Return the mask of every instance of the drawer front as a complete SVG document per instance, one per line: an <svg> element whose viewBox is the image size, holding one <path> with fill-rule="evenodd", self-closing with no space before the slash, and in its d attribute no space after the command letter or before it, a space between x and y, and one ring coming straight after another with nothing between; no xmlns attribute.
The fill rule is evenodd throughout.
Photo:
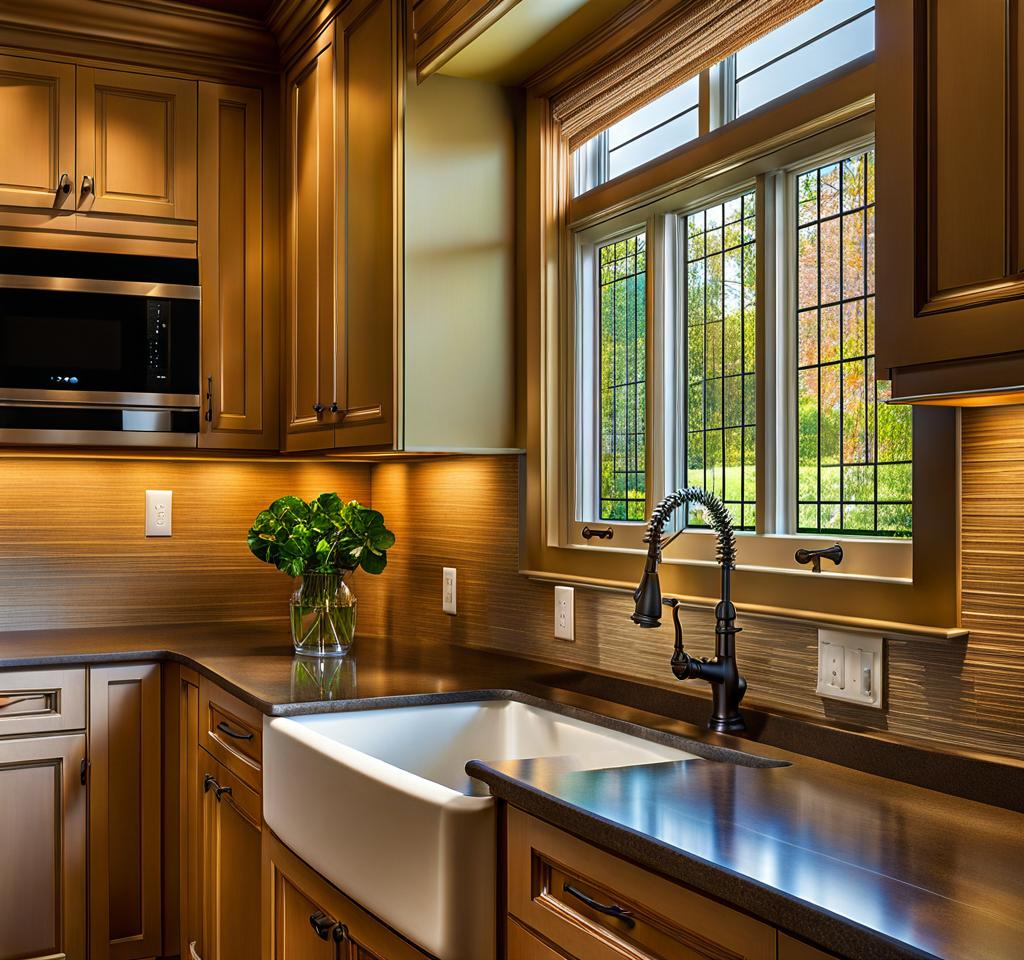
<svg viewBox="0 0 1024 960"><path fill-rule="evenodd" d="M776 954L776 936L774 928L592 846L512 808L508 817L508 911L568 955L598 960L771 960Z"/></svg>
<svg viewBox="0 0 1024 960"><path fill-rule="evenodd" d="M0 737L21 736L67 730L85 729L85 668L63 669L55 668L42 670L20 670L0 671Z"/></svg>
<svg viewBox="0 0 1024 960"><path fill-rule="evenodd" d="M200 682L200 698L201 704L199 742L211 755L253 790L260 792L262 787L262 716L258 711L203 677Z"/></svg>

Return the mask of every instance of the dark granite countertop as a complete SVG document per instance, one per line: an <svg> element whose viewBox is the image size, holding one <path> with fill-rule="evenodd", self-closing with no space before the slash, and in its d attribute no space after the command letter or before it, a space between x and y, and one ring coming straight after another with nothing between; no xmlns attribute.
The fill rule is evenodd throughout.
<svg viewBox="0 0 1024 960"><path fill-rule="evenodd" d="M468 766L498 797L603 847L742 909L813 944L850 958L937 957L949 960L1017 960L1024 948L1024 814L902 782L971 781L960 791L1020 806L1021 765L942 755L863 735L755 713L747 717L753 732L747 739L711 734L697 725L706 714L708 701L612 677L449 644L361 638L349 659L321 664L293 658L284 621L0 633L0 668L155 659L179 661L197 670L270 716L366 708L517 693L552 701L565 710L583 709L667 735L698 741L704 757L735 749L787 766L755 766L701 759L598 771L578 771L544 759Z"/></svg>

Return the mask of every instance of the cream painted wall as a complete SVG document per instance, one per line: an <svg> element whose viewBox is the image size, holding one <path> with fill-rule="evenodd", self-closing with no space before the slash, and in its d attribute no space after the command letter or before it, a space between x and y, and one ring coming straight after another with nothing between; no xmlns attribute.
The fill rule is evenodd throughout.
<svg viewBox="0 0 1024 960"><path fill-rule="evenodd" d="M510 96L498 86L435 75L419 85L409 78L405 143L405 384L404 429L406 449L450 449L447 438L459 436L462 449L515 448L515 117Z"/></svg>

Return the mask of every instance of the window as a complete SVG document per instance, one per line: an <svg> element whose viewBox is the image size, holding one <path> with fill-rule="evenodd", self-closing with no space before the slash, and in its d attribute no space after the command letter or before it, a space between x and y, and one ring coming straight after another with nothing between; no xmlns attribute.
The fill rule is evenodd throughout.
<svg viewBox="0 0 1024 960"><path fill-rule="evenodd" d="M600 329L599 347L600 437L600 520L644 520L647 512L646 489L646 237L643 233L600 246L598 286Z"/></svg>
<svg viewBox="0 0 1024 960"><path fill-rule="evenodd" d="M906 539L912 534L912 436L910 407L887 406L888 385L876 380L874 366L874 146L864 141L800 163L785 163L746 180L743 165L722 175L739 182L724 192L716 179L654 202L646 208L648 229L602 238L600 224L584 231L578 288L595 292L578 298L577 335L582 344L597 339L589 354L599 366L598 391L579 403L597 410L600 458L577 456L577 471L599 473L599 494L591 506L577 502L577 519L642 524L655 500L677 486L696 485L717 493L731 510L738 530L754 534ZM647 383L648 343L655 343L653 371L665 364L660 386ZM706 526L700 510L691 510L683 523L696 531ZM652 248L650 237L661 238L662 250ZM577 364L587 367L586 349ZM769 431L760 447L758 432Z"/></svg>
<svg viewBox="0 0 1024 960"><path fill-rule="evenodd" d="M888 386L876 382L874 367L874 149L799 173L796 180L797 320L797 413L798 531L903 536L911 534L911 408L887 406Z"/></svg>
<svg viewBox="0 0 1024 960"><path fill-rule="evenodd" d="M734 54L730 67L722 72L734 85L730 99L735 107L724 120L734 119L837 68L874 49L874 3L863 0L821 0L823 1Z"/></svg>
<svg viewBox="0 0 1024 960"><path fill-rule="evenodd" d="M706 126L713 130L874 50L874 3L869 0L824 0L708 70L703 104L700 77L693 77L582 144L573 154L573 195L578 196L697 138L702 132L699 120L702 106L707 117Z"/></svg>
<svg viewBox="0 0 1024 960"><path fill-rule="evenodd" d="M719 495L731 510L740 529L754 530L756 510L756 224L755 193L748 192L684 216L685 258L686 467L685 485L698 485ZM704 526L701 509L691 507L689 521L694 526Z"/></svg>

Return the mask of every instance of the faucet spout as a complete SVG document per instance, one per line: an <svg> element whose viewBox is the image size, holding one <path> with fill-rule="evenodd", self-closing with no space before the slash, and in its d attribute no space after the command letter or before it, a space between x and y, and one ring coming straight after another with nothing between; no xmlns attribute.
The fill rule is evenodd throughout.
<svg viewBox="0 0 1024 960"><path fill-rule="evenodd" d="M644 539L649 546L644 571L634 595L635 609L631 619L643 628L660 627L663 604L672 608L675 637L671 666L674 675L679 679L700 678L711 684L713 695L713 711L708 727L719 732L741 732L746 727L738 707L746 690L746 682L738 671L735 654L735 636L740 630L735 624L735 610L731 598L731 572L735 565L736 541L731 514L720 498L698 486L679 489L661 500L654 509ZM664 527L674 510L685 503L697 503L705 508L717 537L717 560L722 569L721 598L716 607L716 655L713 660L697 659L686 653L683 647L679 602L674 598L662 599L658 570L660 561Z"/></svg>

